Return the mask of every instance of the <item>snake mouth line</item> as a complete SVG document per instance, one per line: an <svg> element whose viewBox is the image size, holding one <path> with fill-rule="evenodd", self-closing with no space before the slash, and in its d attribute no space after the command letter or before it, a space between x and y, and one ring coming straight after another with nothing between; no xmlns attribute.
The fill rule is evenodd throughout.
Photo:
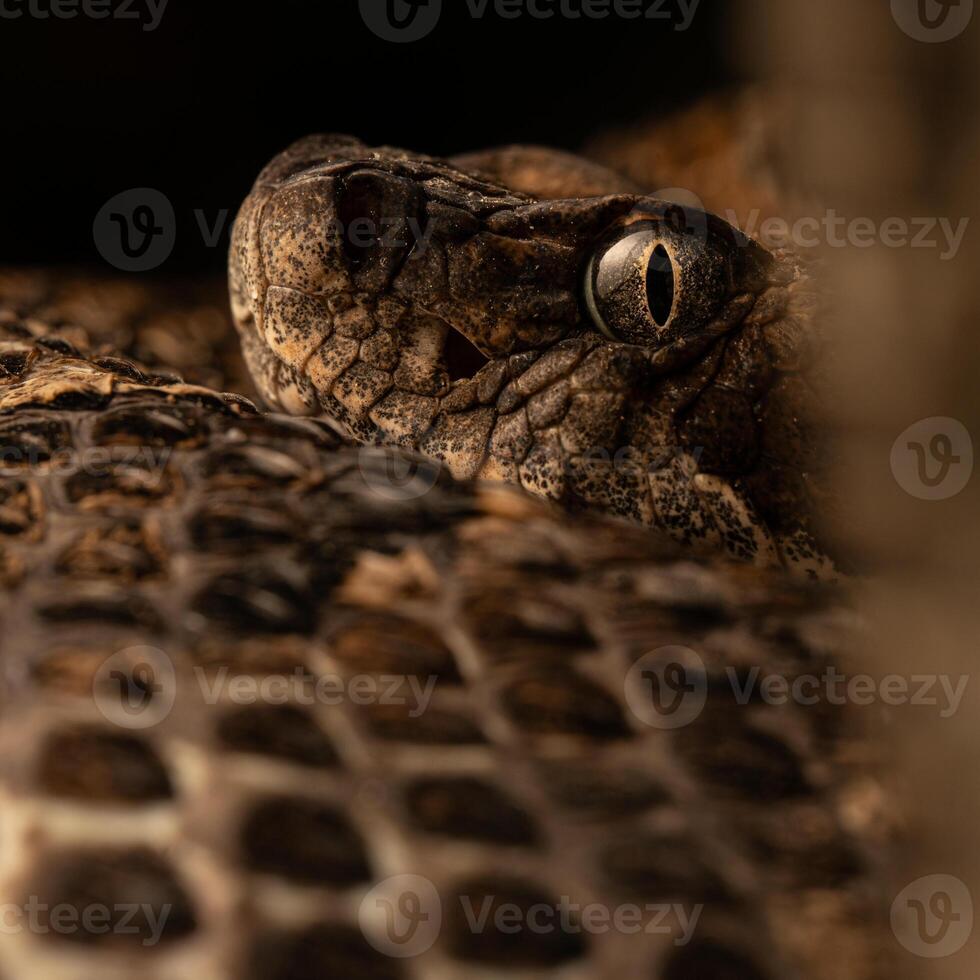
<svg viewBox="0 0 980 980"><path fill-rule="evenodd" d="M450 383L470 379L482 368L490 362L490 358L484 354L467 338L459 331L450 326L448 330L443 350L443 357L449 377Z"/></svg>

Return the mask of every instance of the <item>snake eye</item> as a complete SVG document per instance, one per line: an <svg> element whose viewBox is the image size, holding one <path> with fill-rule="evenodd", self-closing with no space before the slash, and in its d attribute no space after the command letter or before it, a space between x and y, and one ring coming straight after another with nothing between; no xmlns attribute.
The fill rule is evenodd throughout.
<svg viewBox="0 0 980 980"><path fill-rule="evenodd" d="M697 331L710 320L732 287L732 265L728 248L713 235L692 233L689 229L678 230L680 209L668 206L654 216L633 217L629 222L619 226L600 243L588 263L585 279L586 306L596 326L611 339L632 343L659 346Z"/></svg>

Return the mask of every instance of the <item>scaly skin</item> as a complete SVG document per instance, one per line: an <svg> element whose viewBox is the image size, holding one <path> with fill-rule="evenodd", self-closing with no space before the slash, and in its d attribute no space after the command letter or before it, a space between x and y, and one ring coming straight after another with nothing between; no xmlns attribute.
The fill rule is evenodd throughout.
<svg viewBox="0 0 980 980"><path fill-rule="evenodd" d="M722 548L735 557L821 574L830 568L816 519L827 507L826 460L812 429L814 358L819 326L815 288L801 260L790 252L769 252L715 217L643 197L612 173L565 154L513 147L445 162L390 148L370 148L349 137L315 136L293 145L265 168L236 220L230 259L232 309L250 371L265 401L283 411L334 418L358 441L411 447L446 462L455 476L503 479L565 504L602 511L661 528L685 544ZM583 302L583 277L591 255L611 230L645 218L676 231L678 301L690 314L627 343L604 337ZM705 264L719 255L726 279L719 290ZM456 351L471 344L480 352L461 363Z"/></svg>
<svg viewBox="0 0 980 980"><path fill-rule="evenodd" d="M836 592L747 565L698 560L660 532L562 515L516 488L463 481L400 450L351 447L322 422L262 416L246 400L149 374L124 359L97 362L69 350L53 330L39 342L15 338L0 344L0 432L5 448L0 511L0 620L3 624L0 759L4 822L0 898L3 909L64 908L75 927L59 933L43 913L32 930L5 918L0 976L20 980L177 980L266 980L523 977L698 980L890 980L887 883L879 871L885 843L873 750L858 708L736 701L727 670L796 676L849 667L854 630ZM425 878L441 903L443 923L432 945L407 960L387 957L361 935L358 910L376 884L404 873ZM679 643L695 651L705 664L706 704L685 726L662 731L629 706L651 695L629 669L651 650ZM297 687L286 705L236 701L229 678L294 677L297 669L313 680L398 677L436 686L425 710L351 697L327 702ZM563 898L579 907L640 909L644 930L553 931L472 929L464 910L489 902L552 906ZM150 692L138 711L120 712L118 677L129 691ZM84 909L112 908L111 931L82 923ZM686 942L676 914L657 919L663 902L698 919ZM393 482L392 462L415 467Z"/></svg>

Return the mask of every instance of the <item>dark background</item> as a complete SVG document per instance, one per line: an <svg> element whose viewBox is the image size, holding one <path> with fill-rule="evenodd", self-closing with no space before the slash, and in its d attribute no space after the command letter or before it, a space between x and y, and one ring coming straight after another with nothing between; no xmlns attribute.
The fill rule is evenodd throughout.
<svg viewBox="0 0 980 980"><path fill-rule="evenodd" d="M263 5L208 0L169 0L157 30L146 32L140 20L0 18L0 76L3 80L0 262L103 264L93 244L92 220L111 196L132 187L157 187L174 203L177 227L176 247L163 272L213 271L222 267L231 219L261 166L294 138L318 130L348 131L366 139L441 155L514 140L574 148L597 129L673 110L732 79L723 9L717 0L701 0L689 30L677 31L669 20L605 20L471 18L463 0L445 0L441 22L429 37L407 45L382 41L366 28L355 0L273 0ZM230 213L216 248L206 245L194 209L202 209L209 226L225 208ZM133 3L145 18L145 0Z"/></svg>

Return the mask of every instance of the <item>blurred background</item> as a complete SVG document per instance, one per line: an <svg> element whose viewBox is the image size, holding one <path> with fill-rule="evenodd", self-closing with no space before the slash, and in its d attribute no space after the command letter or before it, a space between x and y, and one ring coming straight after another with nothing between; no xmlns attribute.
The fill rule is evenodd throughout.
<svg viewBox="0 0 980 980"><path fill-rule="evenodd" d="M879 821L901 828L900 858L893 868L894 912L910 894L926 910L942 912L946 895L959 935L944 945L942 915L924 916L922 928L932 935L931 943L915 943L902 965L912 979L963 980L980 976L980 948L974 906L980 898L980 848L976 842L980 808L980 678L975 670L980 649L980 491L973 450L980 431L980 276L980 183L976 174L980 151L980 22L972 1L902 0L876 3L753 0L740 5L739 42L746 67L793 106L782 152L774 155L782 176L811 197L805 213L821 215L830 209L881 230L890 219L952 222L966 228L960 249L947 252L913 240L899 246L880 234L859 247L824 248L826 291L834 306L831 376L838 395L825 404L826 423L840 451L839 483L856 549L874 564L875 574L857 584L860 611L868 627L865 657L875 674L967 681L958 711L943 718L934 705L908 705L883 715L889 778L901 806L883 805ZM939 469L945 439L952 439L957 448ZM798 207L791 193L785 197L788 218ZM916 462L914 446L924 449L924 470Z"/></svg>

